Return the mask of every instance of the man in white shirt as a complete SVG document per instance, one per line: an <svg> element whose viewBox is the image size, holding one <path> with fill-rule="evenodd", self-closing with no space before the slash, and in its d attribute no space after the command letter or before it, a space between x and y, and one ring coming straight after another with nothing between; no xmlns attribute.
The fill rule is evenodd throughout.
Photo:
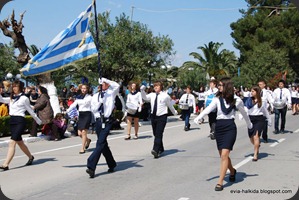
<svg viewBox="0 0 299 200"><path fill-rule="evenodd" d="M189 122L191 113L193 112L194 114L196 113L196 109L195 98L193 94L191 94L191 90L192 91L190 86L187 86L186 91L186 93L182 95L182 96L179 101L179 104L183 105L184 103L186 105L186 109L184 106L181 108L182 112L183 120L185 121L185 125L184 130L186 131L190 130L190 124ZM185 109L182 109L183 107Z"/></svg>
<svg viewBox="0 0 299 200"><path fill-rule="evenodd" d="M258 83L259 88L260 86L261 92L261 98L264 106L267 111L268 109L268 102L270 105L271 106L273 102L273 99L270 92L266 89L266 82L264 80L260 80ZM265 117L265 121L264 128L262 133L262 137L265 143L268 143L268 133L267 135L268 129L268 122L266 118Z"/></svg>
<svg viewBox="0 0 299 200"><path fill-rule="evenodd" d="M205 107L206 107L210 104L212 100L215 96L218 91L217 86L217 80L215 79L211 79L209 84L210 88L207 92L205 92L206 97L205 100ZM208 115L210 130L210 136L209 136L213 141L215 138L214 134L215 130L215 127L217 114L217 110L215 108L215 110L209 113Z"/></svg>
<svg viewBox="0 0 299 200"><path fill-rule="evenodd" d="M112 114L115 105L114 102L116 97L119 92L120 85L116 82L103 78L99 79L99 84L102 85L102 91L99 92L93 95L91 102L91 110L93 113L96 120L96 125L95 123L96 128L97 140L96 147L93 152L89 157L87 161L87 168L86 172L89 174L90 178L94 178L95 172L96 167L102 153L105 158L108 166L108 173L114 172L114 169L117 165L115 161L108 145L107 138L114 121Z"/></svg>
<svg viewBox="0 0 299 200"><path fill-rule="evenodd" d="M163 137L163 133L167 122L168 107L173 114L173 115L177 115L177 112L171 104L170 101L170 96L165 92L163 92L163 83L160 81L156 81L154 84L154 93L146 94L144 90L145 86L140 87L142 97L143 99L144 100L151 103L151 121L153 132L154 138L155 136L153 148L151 152L151 154L155 157L153 158L158 158L164 151L163 140L162 142Z"/></svg>
<svg viewBox="0 0 299 200"><path fill-rule="evenodd" d="M284 80L280 80L278 83L278 88L275 89L273 93L273 97L274 101L273 106L274 104L275 122L275 127L274 134L285 133L286 114L288 108L291 108L291 96L290 91L286 88L285 87L285 82ZM281 115L281 121L280 130L278 129L279 125L279 119Z"/></svg>

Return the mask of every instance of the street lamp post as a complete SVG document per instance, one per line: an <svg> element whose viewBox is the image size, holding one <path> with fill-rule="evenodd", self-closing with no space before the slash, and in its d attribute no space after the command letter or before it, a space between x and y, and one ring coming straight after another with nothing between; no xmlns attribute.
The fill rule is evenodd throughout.
<svg viewBox="0 0 299 200"><path fill-rule="evenodd" d="M15 76L11 73L9 72L8 74L7 72L6 79L12 81L16 80L20 80L21 79L21 75L19 74L15 75Z"/></svg>
<svg viewBox="0 0 299 200"><path fill-rule="evenodd" d="M149 82L149 86L151 86L151 79L153 75L153 73L149 72L148 71Z"/></svg>

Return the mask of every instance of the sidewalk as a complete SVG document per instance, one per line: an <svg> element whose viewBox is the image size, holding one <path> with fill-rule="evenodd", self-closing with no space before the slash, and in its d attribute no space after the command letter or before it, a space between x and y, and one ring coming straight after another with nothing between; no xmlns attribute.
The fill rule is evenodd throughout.
<svg viewBox="0 0 299 200"><path fill-rule="evenodd" d="M38 133L38 137L29 137L29 134L23 134L22 137L24 142L27 143L31 143L38 142L44 140L49 140L48 136L43 135L40 133L42 132ZM0 148L4 147L8 147L9 142L10 140L10 136L6 136L8 137L1 137L0 140ZM178 116L169 116L167 121L170 122L178 121L180 116L181 115L176 115ZM144 126L151 125L151 121L140 121L141 126ZM70 132L66 132L65 135L66 138L71 137L71 133ZM122 122L120 126L124 128L128 125L124 122Z"/></svg>

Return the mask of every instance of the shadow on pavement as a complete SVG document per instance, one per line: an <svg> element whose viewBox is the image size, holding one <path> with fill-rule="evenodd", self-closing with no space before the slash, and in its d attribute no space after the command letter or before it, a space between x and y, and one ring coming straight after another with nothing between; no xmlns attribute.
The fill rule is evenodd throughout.
<svg viewBox="0 0 299 200"><path fill-rule="evenodd" d="M32 165L38 165L48 162L57 161L56 158L47 158L39 159L35 158L35 160L34 160ZM31 166L22 165L24 166L14 167L16 168L12 168L9 170L14 169L19 169L25 167L29 167Z"/></svg>
<svg viewBox="0 0 299 200"><path fill-rule="evenodd" d="M181 152L186 152L186 150L171 149L167 150L165 150L161 155L160 157L168 156L174 154Z"/></svg>
<svg viewBox="0 0 299 200"><path fill-rule="evenodd" d="M249 177L258 176L258 174L246 174L245 172L241 172L237 171L236 178L235 182L230 182L229 179L229 175L230 175L228 172L224 179L225 182L224 187L227 187L237 183L242 182L247 178ZM210 181L216 179L220 178L218 177L220 176L216 176L212 177L208 179L206 179L206 181Z"/></svg>
<svg viewBox="0 0 299 200"><path fill-rule="evenodd" d="M265 158L269 157L270 156L275 156L275 154L271 154L263 152L259 152L258 157L259 160ZM249 157L252 156L253 158L254 154L255 153L252 153L245 155L245 157Z"/></svg>

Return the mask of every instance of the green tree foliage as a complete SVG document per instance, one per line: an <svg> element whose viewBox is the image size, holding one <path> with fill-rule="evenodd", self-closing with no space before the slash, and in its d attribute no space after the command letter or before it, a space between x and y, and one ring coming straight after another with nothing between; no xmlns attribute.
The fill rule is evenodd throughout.
<svg viewBox="0 0 299 200"><path fill-rule="evenodd" d="M206 77L213 76L219 78L225 76L234 76L237 72L237 58L234 53L234 52L224 49L220 51L222 44L217 42L215 43L211 41L208 45L198 47L201 51L201 53L195 52L191 52L190 55L197 61L188 61L183 64L183 70L185 73L179 73L180 79L179 77L180 82L184 85L189 82L188 73L192 76L193 72L198 74L192 78L194 81L200 83L201 85L206 84ZM186 72L186 69L194 69L188 72ZM199 84L195 87L197 88Z"/></svg>
<svg viewBox="0 0 299 200"><path fill-rule="evenodd" d="M17 62L17 59L15 55L14 54L14 48L12 45L0 44L0 79L4 79L4 78L8 72L9 72L15 75L21 73L19 72L20 66Z"/></svg>
<svg viewBox="0 0 299 200"><path fill-rule="evenodd" d="M100 34L99 33L100 48L102 71L102 76L117 80L121 80L125 85L135 77L147 78L147 71L152 71L152 68L160 68L166 61L168 57L174 53L172 50L173 44L172 40L167 37L169 36L154 36L151 30L149 30L147 26L139 22L133 22L124 14L116 18L115 24L111 23L109 17L109 13L98 14ZM91 68L94 74L97 70L98 71L96 59L89 67L90 70ZM93 31L94 38L96 35L94 31Z"/></svg>
<svg viewBox="0 0 299 200"><path fill-rule="evenodd" d="M252 0L247 0L249 6L247 10L239 10L244 16L230 25L233 31L231 35L234 39L234 46L240 50L240 55L241 77L243 80L238 80L238 82L245 82L251 85L256 84L259 79L264 79L269 82L279 73L286 71L289 71L290 76L294 76L293 70L299 75L299 68L297 67L299 63L299 40L298 36L299 30L299 14L297 9L294 9L294 6L286 1L276 0L266 0L262 1Z"/></svg>

